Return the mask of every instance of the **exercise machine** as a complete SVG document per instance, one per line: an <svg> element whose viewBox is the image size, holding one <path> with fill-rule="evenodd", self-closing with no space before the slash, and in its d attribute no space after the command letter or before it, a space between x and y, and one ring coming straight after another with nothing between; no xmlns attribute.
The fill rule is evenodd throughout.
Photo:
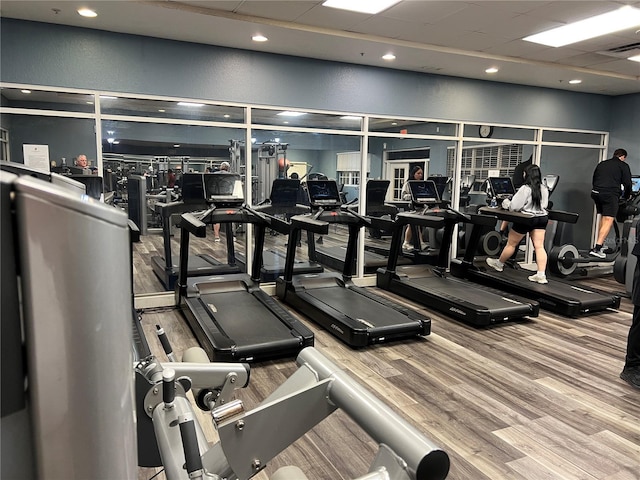
<svg viewBox="0 0 640 480"><path fill-rule="evenodd" d="M201 180L200 194L212 207L197 218L191 213L183 213L180 224L181 231L179 276L176 288L176 301L200 344L212 361L256 361L297 355L303 347L314 345L314 334L272 297L260 288L260 271L265 232L268 227L286 234L290 228L289 223L256 211L245 205L239 174L185 174L185 176L195 175ZM245 224L250 223L255 226L254 261L250 275L244 273L188 278L187 269L190 235L206 237L206 225L215 223L226 224L236 223Z"/></svg>
<svg viewBox="0 0 640 480"><path fill-rule="evenodd" d="M200 478L226 479L249 479L264 469L273 458L338 409L347 414L378 446L378 451L367 472L358 478L362 480L414 480L445 479L449 470L449 456L313 347L306 347L297 357L298 369L255 408L247 411L242 401L232 397L234 391L247 385L249 374L248 365L233 363L208 363L206 354L197 348L187 350L182 358L184 362L160 363L152 356L136 364L138 423L143 425L146 435L137 440L150 446L146 466L163 466L168 480ZM186 395L189 390L193 391L198 408L209 412L219 440L211 446L196 419L194 410ZM297 466L280 467L272 476L273 480L307 480L304 472ZM155 448L162 463L153 464Z"/></svg>
<svg viewBox="0 0 640 480"><path fill-rule="evenodd" d="M255 408L247 411L242 401L233 399L234 391L247 385L250 369L245 363L209 363L206 353L197 347L186 351L181 362L160 363L151 353L139 323L134 320L135 338L131 331L130 236L126 213L81 197L44 181L0 171L0 215L2 242L2 418L2 478L127 479L138 478L138 466L162 466L168 480L209 479L248 479L263 469L271 459L339 408L378 445L377 455L360 480L433 480L446 478L450 466L447 454L332 362L311 347L302 351L297 358L298 370ZM195 408L186 395L193 392L196 405L210 414L220 440L210 446L195 418ZM290 466L276 472L271 479L306 479L301 469ZM82 242L69 244L67 227L80 233ZM54 228L44 219L54 216L62 227ZM89 262L69 262L69 258L93 259ZM95 247L105 254L96 258ZM105 279L111 288L104 291Z"/></svg>
<svg viewBox="0 0 640 480"><path fill-rule="evenodd" d="M616 267L615 262L622 252L627 249L626 241L629 237L629 232L633 222L627 222L640 212L640 176L633 176L632 193L630 200L619 204L618 212L613 224L613 228L615 236L615 247L605 250L606 258L600 258L589 255L589 250L579 250L572 243L558 244L554 245L548 252L548 260L549 270L554 274L564 278L589 276L593 274L606 274L615 273L616 277L621 278L625 276L625 261L620 261L615 272ZM619 224L623 225L621 232ZM559 234L557 238L562 238Z"/></svg>
<svg viewBox="0 0 640 480"><path fill-rule="evenodd" d="M397 228L394 232L388 266L377 273L377 286L441 312L455 319L477 326L483 326L537 316L539 311L538 303L521 297L478 285L467 280L450 275L448 271L450 248L455 225L460 222L471 223L477 234L472 233L469 248L476 248L480 235L476 229L495 224L496 218L492 216L480 215L466 215L449 208L440 206L441 202L434 181L409 181L413 203L416 209L421 209L423 214L399 214L396 221L399 227L406 224L421 227L442 227L430 220L435 217L445 226L436 266L421 265L397 266L395 261L403 240L402 228Z"/></svg>
<svg viewBox="0 0 640 480"><path fill-rule="evenodd" d="M580 286L548 277L548 284L539 284L528 280L528 276L535 273L521 267L517 262L506 262L502 273L487 267L483 257L476 260L473 251L467 250L462 260L454 260L451 265L452 274L480 284L516 294L538 302L541 308L566 316L575 317L600 311L618 308L621 300L619 296L601 291L581 285ZM501 208L500 201L496 207L480 207L479 213L495 216L500 220L526 224L536 218L531 215L520 212L512 212ZM515 190L509 177L498 178L492 177L489 181L492 192L501 199L514 194ZM578 214L555 210L548 210L549 218L555 221L573 223L577 221Z"/></svg>
<svg viewBox="0 0 640 480"><path fill-rule="evenodd" d="M323 226L325 234L330 223L346 225L349 231L342 275L329 272L317 274L293 275L293 269L297 247L293 241L289 241L284 276L276 279L276 293L282 301L308 317L345 343L353 347L360 347L399 339L421 337L429 334L431 323L429 318L396 302L389 300L353 283L351 273L360 227L374 226L373 221L343 207L336 182L331 180L309 180L307 185L312 213L308 215L309 224L292 224L291 239L299 235L298 230L315 228L314 234Z"/></svg>
<svg viewBox="0 0 640 480"><path fill-rule="evenodd" d="M397 206L385 204L385 200L390 180L368 180L366 186L366 216L377 218L383 217L394 219L398 212ZM339 272L344 271L346 252L346 246L317 246L314 241L311 256L319 262ZM376 247L369 245L365 245L364 258L364 274L374 274L378 269L387 265L388 248ZM392 233L388 230L368 227L368 230L382 236L382 232ZM401 256L397 261L401 264L407 264L412 263L410 259ZM355 257L349 274L352 275L356 268L356 260ZM347 205L352 211L358 212L357 205Z"/></svg>
<svg viewBox="0 0 640 480"><path fill-rule="evenodd" d="M205 212L208 208L208 204L204 198L201 190L202 180L201 174L184 174L182 182L182 201L163 204L158 204L162 220L162 227L164 256L154 255L151 259L154 272L163 284L167 290L174 290L178 276L179 256L172 254L171 235L173 218L187 212ZM237 263L233 239L232 224L225 224L227 257L225 263L210 255L204 253L189 255L188 260L187 274L188 278L239 273L244 270L243 266Z"/></svg>
<svg viewBox="0 0 640 480"><path fill-rule="evenodd" d="M268 215L282 217L286 220L293 216L308 213L311 208L307 205L302 205L298 203L301 187L299 179L274 179L269 199L254 208L255 211L264 213ZM264 282L271 282L284 273L286 253L273 248L263 250L260 279ZM321 273L324 269L322 265L312 260L313 256L311 251L313 243L307 242L309 260L305 261L300 260L295 262L294 269L294 274L315 273ZM244 256L238 253L235 260L241 265L245 264ZM300 244L300 238L288 240ZM279 232L272 231L276 236Z"/></svg>
<svg viewBox="0 0 640 480"><path fill-rule="evenodd" d="M130 232L126 213L58 185L27 175L19 177L4 170L0 172L1 247L2 277L1 327L2 355L1 449L3 478L61 478L75 480L91 478L137 478L136 445L132 367Z"/></svg>

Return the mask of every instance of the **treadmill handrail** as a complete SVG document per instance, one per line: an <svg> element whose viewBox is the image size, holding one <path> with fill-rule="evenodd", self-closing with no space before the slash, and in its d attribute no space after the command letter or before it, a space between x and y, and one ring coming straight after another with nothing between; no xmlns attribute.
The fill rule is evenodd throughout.
<svg viewBox="0 0 640 480"><path fill-rule="evenodd" d="M411 224L414 225L427 227L440 228L444 222L444 218L430 215L424 215L420 213L408 212L402 212L397 215L396 219L396 223L402 226Z"/></svg>
<svg viewBox="0 0 640 480"><path fill-rule="evenodd" d="M321 220L316 219L311 216L307 215L296 215L290 218L291 226L290 225L291 230L296 229L303 229L308 231L314 233L322 235L328 234L329 230L329 223Z"/></svg>
<svg viewBox="0 0 640 480"><path fill-rule="evenodd" d="M181 215L180 228L187 230L195 235L200 238L206 237L206 224L197 218L196 216L191 213L185 213Z"/></svg>

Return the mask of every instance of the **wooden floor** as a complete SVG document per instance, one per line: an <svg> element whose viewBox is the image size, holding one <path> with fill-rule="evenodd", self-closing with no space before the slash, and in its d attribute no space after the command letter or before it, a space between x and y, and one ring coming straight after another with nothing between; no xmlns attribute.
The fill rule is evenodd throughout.
<svg viewBox="0 0 640 480"><path fill-rule="evenodd" d="M471 327L405 301L432 318L432 334L424 339L353 350L307 320L316 336L315 345L320 352L338 364L448 453L452 464L448 479L463 480L573 479L640 480L640 393L618 378L624 359L627 332L631 321L632 304L625 297L619 311L573 319L543 312L536 319L486 328ZM278 457L256 478L265 479L281 465L297 465L312 479L351 479L365 474L377 447L344 413L336 412ZM160 323L169 334L178 358L183 350L197 344L188 326L174 308L143 311L142 322L155 354L165 359L153 331ZM237 394L250 409L296 370L293 358L252 365L250 386ZM162 253L161 236L150 234L134 247L135 293L150 293L163 289L151 269L150 256ZM615 293L624 289L612 277L580 281ZM221 244L212 244L210 239L196 247L220 254ZM149 479L161 469L140 469L139 479ZM206 416L200 418L212 442L216 436Z"/></svg>

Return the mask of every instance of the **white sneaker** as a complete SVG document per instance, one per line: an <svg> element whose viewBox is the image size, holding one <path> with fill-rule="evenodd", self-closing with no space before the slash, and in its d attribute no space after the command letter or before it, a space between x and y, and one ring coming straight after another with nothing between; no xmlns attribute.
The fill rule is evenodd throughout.
<svg viewBox="0 0 640 480"><path fill-rule="evenodd" d="M404 242L402 246L402 250L413 250L414 248L412 244L408 242Z"/></svg>
<svg viewBox="0 0 640 480"><path fill-rule="evenodd" d="M487 258L486 261L487 264L494 269L499 272L503 272L503 264L500 264L498 259L491 258Z"/></svg>
<svg viewBox="0 0 640 480"><path fill-rule="evenodd" d="M533 275L528 277L528 280L534 282L541 284L547 284L548 282L546 275L540 275L537 273Z"/></svg>
<svg viewBox="0 0 640 480"><path fill-rule="evenodd" d="M606 258L606 254L601 250L596 250L595 248L591 250L590 249L589 255L592 256L599 258Z"/></svg>
<svg viewBox="0 0 640 480"><path fill-rule="evenodd" d="M214 243L215 241L216 243L221 241L220 237L215 237L214 239Z"/></svg>
<svg viewBox="0 0 640 480"><path fill-rule="evenodd" d="M423 251L428 249L429 248L429 244L425 242L422 242L421 245L421 250Z"/></svg>

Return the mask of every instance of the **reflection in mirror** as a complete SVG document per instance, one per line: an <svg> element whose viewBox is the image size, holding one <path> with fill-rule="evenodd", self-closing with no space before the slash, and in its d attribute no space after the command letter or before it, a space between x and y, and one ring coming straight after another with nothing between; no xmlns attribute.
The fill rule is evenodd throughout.
<svg viewBox="0 0 640 480"><path fill-rule="evenodd" d="M594 205L591 194L593 172L600 159L601 150L596 148L559 147L551 146L543 146L541 152L540 168L543 175L554 174L559 176L559 180L551 198L553 202L554 209L563 210L579 214L578 222L573 225L564 225L553 242L558 245L570 243L574 245L579 249L589 249L591 245L591 235L594 218ZM607 241L607 245L611 242L615 242L613 229Z"/></svg>
<svg viewBox="0 0 640 480"><path fill-rule="evenodd" d="M308 205L308 196L305 189L306 181L321 178L337 180L341 199L346 203L358 202L360 184L360 138L356 136L255 129L251 131L256 141L252 144L253 190L258 205L269 201L274 180L284 178L298 178L301 182L301 189L298 196L298 203ZM335 225L330 230L329 235L315 236L315 241L309 245L304 234L296 253L296 260L303 261L313 260L321 256L324 261L323 267L331 269L340 269L339 259L335 262L322 256L323 251L334 248L342 253L346 244L347 230L345 226ZM266 237L265 249L285 253L288 240L285 235L273 235ZM284 217L290 214L283 212Z"/></svg>
<svg viewBox="0 0 640 480"><path fill-rule="evenodd" d="M396 119L371 117L369 121L369 128L370 132L397 134L404 135L427 135L450 136L456 135L457 128L457 124L453 123L438 121L423 121L412 119Z"/></svg>
<svg viewBox="0 0 640 480"><path fill-rule="evenodd" d="M318 113L314 113L302 111L282 110L252 108L252 123L258 125L266 125L284 128L293 127L315 128L320 129L343 130L360 131L363 119L361 116Z"/></svg>
<svg viewBox="0 0 640 480"><path fill-rule="evenodd" d="M10 108L20 108L75 112L94 113L95 109L94 103L95 97L93 94L86 94L62 92L55 92L32 89L20 89L3 87L0 91L0 106Z"/></svg>
<svg viewBox="0 0 640 480"><path fill-rule="evenodd" d="M75 158L82 154L86 155L89 168L97 166L95 131L95 121L91 119L82 119L59 117L11 114L1 114L0 120L8 141L8 160L24 164L23 145L40 145L47 146L48 156L47 162L53 167L73 167Z"/></svg>
<svg viewBox="0 0 640 480"><path fill-rule="evenodd" d="M108 115L117 115L140 116L156 118L165 118L191 120L200 120L229 123L245 123L245 107L212 104L199 101L156 100L129 98L106 95L100 95L101 113Z"/></svg>

